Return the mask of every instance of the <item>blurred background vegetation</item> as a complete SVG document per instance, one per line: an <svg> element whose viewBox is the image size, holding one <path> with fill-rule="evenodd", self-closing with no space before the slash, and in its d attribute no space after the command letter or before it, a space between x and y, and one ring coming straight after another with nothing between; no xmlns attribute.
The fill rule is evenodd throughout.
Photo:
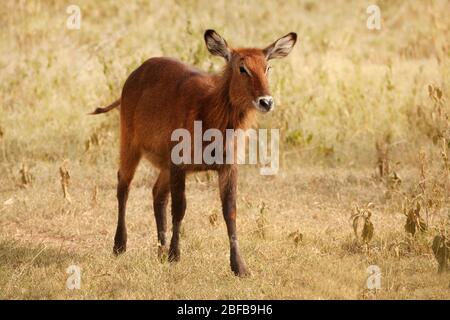
<svg viewBox="0 0 450 320"><path fill-rule="evenodd" d="M364 167L377 165L377 144L389 148L391 158L406 165L415 162L420 149L440 148L448 119L448 101L450 70L449 52L450 46L450 1L378 1L382 20L381 31L366 28L368 1L174 1L114 1L76 1L82 12L81 30L68 30L66 26L68 3L61 1L3 1L0 11L0 136L1 160L3 164L21 161L61 161L66 158L81 162L116 161L118 146L118 113L113 112L103 117L88 117L86 113L97 107L106 105L118 98L123 84L130 72L147 59L154 56L171 56L211 72L219 71L223 64L221 60L208 54L203 41L204 29L214 28L225 37L232 46L265 46L290 31L298 32L300 42L286 60L272 62L271 85L278 107L274 113L260 118L260 127L281 128L282 166L299 166L312 163L328 166ZM441 95L438 107L432 96L435 88Z"/></svg>
<svg viewBox="0 0 450 320"><path fill-rule="evenodd" d="M449 298L448 277L440 277L435 270L450 249L434 250L450 233L450 132L448 95L450 88L450 0L376 1L381 10L381 31L367 29L367 7L374 2L358 0L216 1L174 1L3 0L0 11L0 298L188 298L257 299L261 298L412 299ZM182 231L183 258L179 265L162 264L156 259L157 243L149 191L157 173L150 168L136 176L128 208L129 251L123 260L111 256L116 217L116 175L118 155L118 111L95 117L86 114L119 98L125 78L148 57L171 56L209 72L219 72L224 61L207 53L202 36L205 29L215 28L233 46L264 47L292 30L299 34L299 42L287 59L273 61L270 80L277 107L274 113L259 117L259 127L280 128L281 168L277 176L260 176L253 167L240 171L238 203L240 238L244 257L255 276L246 281L237 281L228 270L228 246L214 175L192 175L187 183L188 212ZM66 290L67 266L74 263L83 267L82 290ZM368 265L379 265L383 274L382 291L369 292L366 287ZM72 4L80 6L82 18L80 30L67 29L67 7Z"/></svg>

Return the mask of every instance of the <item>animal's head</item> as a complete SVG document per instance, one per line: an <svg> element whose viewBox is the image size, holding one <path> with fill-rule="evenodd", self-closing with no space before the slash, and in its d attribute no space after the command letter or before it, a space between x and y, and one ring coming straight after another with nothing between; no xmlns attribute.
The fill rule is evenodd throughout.
<svg viewBox="0 0 450 320"><path fill-rule="evenodd" d="M237 49L229 47L225 39L213 30L206 30L204 36L207 48L211 54L223 57L228 63L227 69L230 73L230 90L229 94L233 104L241 106L245 108L255 108L263 113L273 110L274 106L274 101L269 89L268 77L270 67L268 63L270 59L282 58L287 56L295 45L297 38L297 34L292 32L280 38L264 49L244 48Z"/></svg>

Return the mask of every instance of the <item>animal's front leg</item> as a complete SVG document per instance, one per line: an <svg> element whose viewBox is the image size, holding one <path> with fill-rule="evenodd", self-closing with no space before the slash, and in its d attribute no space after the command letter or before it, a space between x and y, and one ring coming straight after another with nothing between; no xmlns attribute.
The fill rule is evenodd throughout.
<svg viewBox="0 0 450 320"><path fill-rule="evenodd" d="M238 276L247 276L250 274L243 260L240 255L238 242L236 228L236 199L237 177L237 169L236 165L226 165L219 172L219 184L223 215L226 223L230 245L230 265L233 272Z"/></svg>

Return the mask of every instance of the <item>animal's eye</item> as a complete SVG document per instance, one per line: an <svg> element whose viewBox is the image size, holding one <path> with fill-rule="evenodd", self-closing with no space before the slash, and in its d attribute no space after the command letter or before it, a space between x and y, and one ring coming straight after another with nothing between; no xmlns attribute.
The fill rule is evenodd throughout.
<svg viewBox="0 0 450 320"><path fill-rule="evenodd" d="M269 66L266 68L266 74L268 74L270 69L273 67Z"/></svg>
<svg viewBox="0 0 450 320"><path fill-rule="evenodd" d="M241 74L247 74L248 76L248 73L245 67L241 66L240 66L239 70Z"/></svg>

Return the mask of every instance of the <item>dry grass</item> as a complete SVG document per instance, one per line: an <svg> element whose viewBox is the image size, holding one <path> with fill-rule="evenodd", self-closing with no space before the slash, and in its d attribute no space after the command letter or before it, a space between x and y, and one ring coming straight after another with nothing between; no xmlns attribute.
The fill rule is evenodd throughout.
<svg viewBox="0 0 450 320"><path fill-rule="evenodd" d="M448 1L379 1L383 22L380 32L366 29L366 1L313 2L309 1L264 2L248 1L166 1L163 7L156 1L79 2L83 16L81 30L66 30L65 4L59 1L8 1L0 7L0 68L0 245L0 295L1 299L58 298L201 298L241 299L245 298L378 299L450 299L449 273L437 274L438 266L431 247L436 234L448 238L450 201L449 126L450 29ZM261 127L281 128L281 172L275 177L261 177L255 167L241 167L238 201L238 225L243 255L253 274L249 279L238 279L229 272L226 230L221 214L215 176L202 174L188 178L188 208L182 232L182 260L176 264L160 263L157 258L156 226L153 217L150 190L157 173L146 164L139 168L130 196L128 213L129 251L122 257L112 257L112 241L116 217L115 191L118 147L117 113L87 118L86 113L117 98L126 75L145 59L159 54L177 57L206 70L219 70L221 61L206 54L201 32L212 26L235 45L265 45L289 31L297 31L301 42L288 59L273 63L272 86L278 105L276 112L261 119ZM73 263L82 267L81 290L66 290L67 267ZM367 266L378 265L382 273L382 290L367 290ZM363 233L369 212L374 235ZM355 207L361 219L353 230Z"/></svg>
<svg viewBox="0 0 450 320"><path fill-rule="evenodd" d="M371 171L352 171L329 169L306 169L284 172L273 178L265 178L258 175L256 170L246 170L241 177L239 205L239 228L243 253L252 271L252 277L239 280L230 273L228 263L228 245L224 222L220 218L213 226L208 216L212 213L220 213L215 180L208 182L202 174L198 183L192 176L188 182L188 210L182 233L182 261L177 264L160 263L157 258L156 228L152 214L149 186L155 177L153 170L142 167L135 182L130 198L128 215L129 249L126 255L117 259L112 256L111 249L116 213L114 168L104 169L97 173L94 166L87 171L85 166L71 165L70 172L73 178L71 191L72 203L67 202L59 185L57 167L43 163L40 170L49 173L35 185L16 191L11 180L11 190L4 190L1 195L14 199L2 208L2 233L0 245L2 298L223 298L227 299L260 298L310 298L314 299L333 298L349 299L358 298L448 298L448 277L437 274L437 266L429 244L431 234L411 238L402 230L405 220L401 213L393 211L390 203L385 201L382 184L374 182ZM373 203L371 219L375 229L374 237L366 250L355 241L350 216L353 210L350 204L355 202ZM372 264L379 265L383 272L382 289L377 293L365 291L366 269ZM82 267L81 290L72 291L65 289L66 269L71 263ZM266 202L267 208L264 225L265 231L261 233L261 198ZM97 205L91 201L95 186L98 186ZM295 239L295 232L302 232L302 240ZM251 192L258 186L258 193Z"/></svg>

